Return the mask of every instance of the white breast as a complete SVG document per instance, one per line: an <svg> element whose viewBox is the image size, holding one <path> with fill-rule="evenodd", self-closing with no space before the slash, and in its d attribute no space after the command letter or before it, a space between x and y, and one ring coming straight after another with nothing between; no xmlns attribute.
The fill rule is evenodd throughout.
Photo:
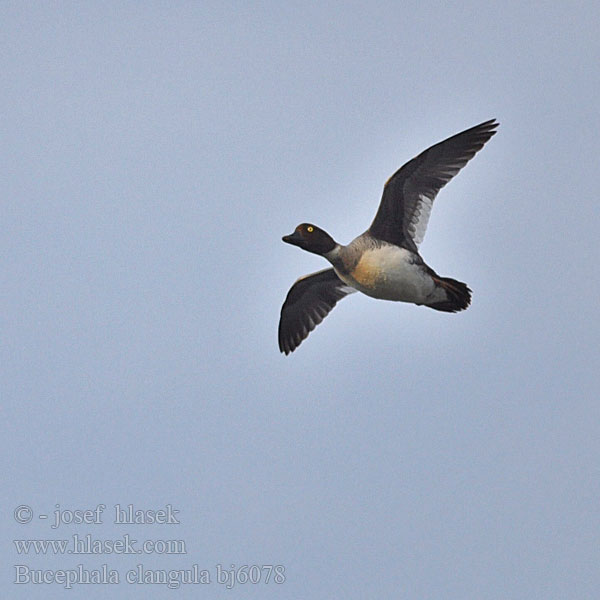
<svg viewBox="0 0 600 600"><path fill-rule="evenodd" d="M376 298L417 303L422 303L434 291L435 283L420 264L414 264L414 254L406 249L391 245L385 245L378 248L370 249L364 252L355 268L348 274L337 273L340 278L360 291L368 295Z"/></svg>

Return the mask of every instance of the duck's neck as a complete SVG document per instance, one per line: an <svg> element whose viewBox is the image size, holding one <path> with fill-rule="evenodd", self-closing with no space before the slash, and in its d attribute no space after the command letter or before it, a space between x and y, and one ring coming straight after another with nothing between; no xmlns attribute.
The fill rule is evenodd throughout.
<svg viewBox="0 0 600 600"><path fill-rule="evenodd" d="M332 250L322 255L335 267L339 267L343 265L342 256L342 252L345 247L339 244L337 242L335 246Z"/></svg>

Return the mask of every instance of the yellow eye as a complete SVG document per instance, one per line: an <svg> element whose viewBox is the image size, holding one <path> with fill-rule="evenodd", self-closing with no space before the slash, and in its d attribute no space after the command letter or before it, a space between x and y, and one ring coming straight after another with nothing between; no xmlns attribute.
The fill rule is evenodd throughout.
<svg viewBox="0 0 600 600"><path fill-rule="evenodd" d="M307 229L308 232L313 232L313 228L314 229L312 226L308 226Z"/></svg>

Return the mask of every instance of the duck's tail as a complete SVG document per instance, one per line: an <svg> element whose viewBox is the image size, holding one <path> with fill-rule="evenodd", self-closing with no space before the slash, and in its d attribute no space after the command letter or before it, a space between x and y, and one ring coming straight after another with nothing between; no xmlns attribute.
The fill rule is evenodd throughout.
<svg viewBox="0 0 600 600"><path fill-rule="evenodd" d="M464 310L470 305L471 299L471 291L465 283L449 278L445 278L436 276L434 280L437 286L445 292L446 299L426 305L433 309L446 312L456 312Z"/></svg>

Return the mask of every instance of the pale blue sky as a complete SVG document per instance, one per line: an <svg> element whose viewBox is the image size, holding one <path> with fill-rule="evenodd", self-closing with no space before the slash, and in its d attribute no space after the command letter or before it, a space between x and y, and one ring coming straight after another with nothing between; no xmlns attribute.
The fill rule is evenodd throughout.
<svg viewBox="0 0 600 600"><path fill-rule="evenodd" d="M599 3L285 2L119 2L61 3L3 2L0 56L2 193L2 357L3 598L310 598L431 600L588 599L600 590L600 476L598 210ZM327 266L323 260L280 242L299 222L314 221L344 244L367 228L377 209L383 183L396 168L429 145L494 116L501 122L499 133L437 197L421 254L438 273L467 282L473 290L473 306L456 316L355 295L345 300L291 357L279 355L276 336L280 306L296 277ZM160 585L77 586L68 592L56 584L15 586L14 564L57 571L82 563L91 570L105 563L122 575L140 562L148 569L207 568L214 582L168 590ZM107 539L184 539L187 555L18 556L12 539L69 539L73 533ZM215 579L217 565L285 565L286 583L223 588ZM115 526L108 512L117 503L153 510L170 504L179 511L181 525ZM51 527L37 517L55 508L87 509L108 505L103 524ZM12 512L20 504L32 506L33 522L16 524Z"/></svg>

